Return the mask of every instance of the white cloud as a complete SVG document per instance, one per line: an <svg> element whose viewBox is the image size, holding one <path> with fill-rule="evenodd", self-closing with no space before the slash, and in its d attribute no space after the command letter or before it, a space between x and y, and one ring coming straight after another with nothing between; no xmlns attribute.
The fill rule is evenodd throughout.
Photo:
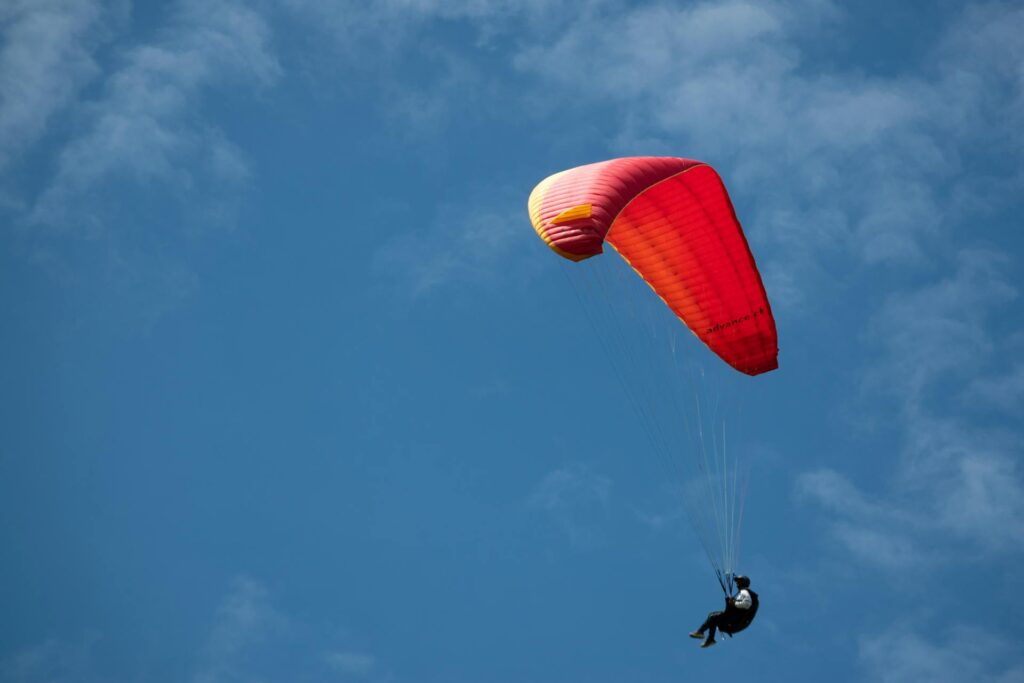
<svg viewBox="0 0 1024 683"><path fill-rule="evenodd" d="M601 539L600 520L607 515L612 483L608 477L594 472L586 465L575 463L548 473L535 487L527 502L529 508L542 512L568 539L573 546L584 548L591 547Z"/></svg>
<svg viewBox="0 0 1024 683"><path fill-rule="evenodd" d="M707 100L691 100L685 94L699 84L725 93L730 92L732 69L756 55L766 58L752 67L764 73L780 73L793 64L787 50L776 49L785 34L783 17L770 4L742 2L704 3L683 9L657 5L646 5L630 8L615 8L610 12L575 18L553 41L527 45L514 60L520 70L541 74L547 81L569 89L574 96L584 98L609 98L625 101L640 97L645 105L654 100L663 105L673 102L699 108L685 118L696 118L700 107L707 106ZM672 127L685 125L664 113L651 112L655 119Z"/></svg>
<svg viewBox="0 0 1024 683"><path fill-rule="evenodd" d="M335 680L390 681L395 679L379 658L365 648L353 644L347 630L327 628L331 635L278 610L266 585L246 575L234 578L214 611L208 631L197 649L174 653L178 659L192 666L190 680L194 683L222 683L256 681L289 683L296 680ZM109 656L119 654L104 646L103 639L96 632L87 632L75 640L51 638L12 654L4 653L0 661L0 683L78 683L136 679L124 669L134 663L148 668L148 662ZM162 624L154 623L141 635L144 639L162 637Z"/></svg>
<svg viewBox="0 0 1024 683"><path fill-rule="evenodd" d="M802 474L797 481L798 492L803 496L811 499L832 514L829 524L832 538L863 564L884 570L899 571L935 563L936 557L920 539L921 531L929 527L928 521L911 508L904 508L883 500L870 498L839 473L832 470L819 470Z"/></svg>
<svg viewBox="0 0 1024 683"><path fill-rule="evenodd" d="M96 634L91 634L74 643L55 639L50 639L26 649L4 661L0 661L0 681L7 683L68 683L98 680L92 673L93 650L99 638Z"/></svg>
<svg viewBox="0 0 1024 683"><path fill-rule="evenodd" d="M1000 386L995 378L1005 376L998 344L989 331L989 319L1012 302L1017 293L1005 274L1006 260L988 251L961 252L955 273L933 284L890 296L875 315L867 332L867 343L878 352L865 381L872 410L892 410L900 431L885 498L870 499L841 474L827 470L805 473L798 481L799 490L833 513L832 530L835 538L862 561L892 569L934 561L939 553L949 556L960 546L993 553L1018 551L1024 541L1024 480L1019 466L1022 442L1019 424L983 426L964 413L964 399L979 391L978 386Z"/></svg>
<svg viewBox="0 0 1024 683"><path fill-rule="evenodd" d="M237 577L217 610L215 620L205 646L204 664L194 678L195 683L214 683L227 680L238 680L237 669L245 660L244 656L247 651L263 642L273 634L281 632L287 626L287 619L272 607L267 589L259 581L246 577Z"/></svg>
<svg viewBox="0 0 1024 683"><path fill-rule="evenodd" d="M1024 414L1024 364L1015 363L1008 371L991 376L978 378L972 381L966 393L965 404L972 405L980 404L995 408L1010 416Z"/></svg>
<svg viewBox="0 0 1024 683"><path fill-rule="evenodd" d="M218 608L195 674L192 679L196 683L219 683L233 681L348 680L391 680L392 676L376 656L364 648L351 646L344 630L327 640L334 641L324 648L324 638L314 627L277 610L264 583L249 577L241 576L235 578Z"/></svg>
<svg viewBox="0 0 1024 683"><path fill-rule="evenodd" d="M456 117L484 119L521 116L518 103L525 94L511 84L512 76L501 67L509 58L511 46L518 45L524 36L542 37L601 6L614 4L614 0L579 0L571 4L542 0L382 0L366 4L354 12L348 4L318 0L286 0L278 5L280 20L295 23L299 30L314 37L302 59L305 68L318 73L322 88L346 90L350 81L371 80L375 86L364 96L390 126L390 133L419 142L430 137L433 143L446 147L452 131L444 128ZM349 78L338 79L339 70Z"/></svg>
<svg viewBox="0 0 1024 683"><path fill-rule="evenodd" d="M954 416L917 415L909 418L907 424L907 446L900 463L900 483L910 490L919 490L925 498L921 501L937 522L963 540L991 551L1019 552L1024 540L1024 484L1020 467L1021 435L990 431L966 425Z"/></svg>
<svg viewBox="0 0 1024 683"><path fill-rule="evenodd" d="M534 25L543 20L568 19L587 12L590 7L611 4L605 0L589 0L575 3L570 7L552 0L378 0L355 12L347 5L319 0L286 0L282 5L296 17L307 22L317 30L332 34L340 46L369 38L387 54L390 50L401 49L403 41L413 32L434 21L453 22L466 21L477 27L483 37L502 32L513 32L524 19ZM369 60L380 58L382 54L378 52L364 55Z"/></svg>
<svg viewBox="0 0 1024 683"><path fill-rule="evenodd" d="M975 628L956 626L924 633L908 624L898 624L872 636L861 638L859 642L859 661L866 674L864 680L874 683L917 683L921 681L932 683L1024 683L1024 662L1015 643L998 634Z"/></svg>
<svg viewBox="0 0 1024 683"><path fill-rule="evenodd" d="M962 379L975 376L990 358L995 344L986 324L993 313L1016 299L1017 291L1005 275L1006 259L990 251L966 250L957 255L955 273L931 285L890 295L870 323L866 341L880 350L882 363L868 376L869 385L874 389L907 400L915 406L921 403L932 382L952 378Z"/></svg>
<svg viewBox="0 0 1024 683"><path fill-rule="evenodd" d="M0 5L0 25L3 29L0 59L0 171L20 153L33 145L44 133L52 117L70 104L82 88L100 73L93 54L104 37L108 15L113 14L104 4L95 0L13 0Z"/></svg>
<svg viewBox="0 0 1024 683"><path fill-rule="evenodd" d="M1024 7L1014 3L991 2L987 3L972 3L965 8L963 17L947 37L942 46L942 54L946 60L964 66L947 77L968 100L982 99L990 106L1002 109L1006 119L994 127L998 136L1014 146L1003 150L1019 152L1024 140L1024 134L1014 122L1024 117L1024 48L1019 38L1024 22ZM970 118L978 111L964 106L962 97L948 103L949 107L960 116L959 125L985 125L980 121Z"/></svg>
<svg viewBox="0 0 1024 683"><path fill-rule="evenodd" d="M60 154L55 178L36 203L31 221L62 226L81 220L81 208L94 206L87 199L101 193L104 184L126 179L144 186L156 183L185 192L196 190L198 174L208 183L232 185L244 179L248 170L237 149L195 115L204 92L211 88L236 82L267 85L279 75L280 68L269 47L270 30L261 16L244 5L230 0L207 2L183 0L173 8L173 19L154 43L134 48L125 55L122 66L107 79L101 97L87 106L89 117L83 133L69 142ZM90 226L75 225L100 230L100 220L94 219Z"/></svg>
<svg viewBox="0 0 1024 683"><path fill-rule="evenodd" d="M651 501L645 501L644 507L634 507L633 513L637 520L653 532L659 533L663 531L675 529L686 525L689 521L684 503L677 487L664 487L663 495L653 505Z"/></svg>
<svg viewBox="0 0 1024 683"><path fill-rule="evenodd" d="M450 203L443 205L436 216L412 231L398 233L384 242L374 255L374 265L378 272L399 283L401 288L415 298L437 291L454 283L481 285L493 284L502 280L508 261L513 254L524 253L534 237L523 225L525 200L508 192L496 192L487 200L472 199L463 204ZM519 278L531 270L527 266Z"/></svg>
<svg viewBox="0 0 1024 683"><path fill-rule="evenodd" d="M912 492L922 492L927 499L927 509L936 521L958 534L995 548L1024 542L1024 491L1018 466L1022 435L979 426L964 417L957 397L971 392L971 382L987 373L1002 374L1004 361L989 330L989 319L1016 299L1017 291L1005 276L1006 260L990 252L970 251L960 253L956 273L933 285L891 296L874 319L869 334L881 352L878 365L867 378L874 391L891 393L903 420L905 439L898 470L901 486Z"/></svg>
<svg viewBox="0 0 1024 683"><path fill-rule="evenodd" d="M244 153L205 117L204 104L228 87L261 88L274 82L282 72L271 46L271 30L263 16L238 0L179 0L165 7L164 22L146 43L125 47L117 45L104 60L110 71L95 78L87 99L70 100L82 93L76 71L94 73L84 47L103 13L90 5L47 1L26 15L50 27L40 35L56 46L43 51L53 83L61 83L60 95L37 95L38 101L66 105L75 125L66 127L70 134L57 149L52 172L34 199L9 202L17 223L30 229L19 233L31 261L74 288L85 303L75 314L104 319L106 323L146 332L169 310L198 290L200 276L185 261L195 246L187 241L205 226L231 227L250 172ZM25 43L25 21L20 18L11 30ZM85 294L93 286L100 287L100 297ZM48 153L51 140L37 146ZM46 77L48 72L38 71L27 75ZM39 120L46 118L39 103Z"/></svg>
<svg viewBox="0 0 1024 683"><path fill-rule="evenodd" d="M364 678L373 673L376 663L376 658L372 655L364 652L348 651L333 651L325 654L325 661L332 670L346 677L357 678Z"/></svg>
<svg viewBox="0 0 1024 683"><path fill-rule="evenodd" d="M550 472L541 481L530 498L530 505L539 509L552 510L596 503L603 507L607 506L611 484L608 478L592 472L587 466L577 463Z"/></svg>

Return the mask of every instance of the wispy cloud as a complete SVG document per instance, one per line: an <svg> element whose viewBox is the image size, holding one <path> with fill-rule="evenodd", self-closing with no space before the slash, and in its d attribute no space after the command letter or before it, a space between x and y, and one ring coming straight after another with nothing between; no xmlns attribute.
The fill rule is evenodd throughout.
<svg viewBox="0 0 1024 683"><path fill-rule="evenodd" d="M507 282L504 277L509 259L514 255L527 253L532 235L523 229L522 218L524 207L522 198L510 192L497 192L489 200L477 199L460 204L447 202L426 226L418 225L416 230L399 232L384 243L373 256L376 269L414 299L453 285L493 285Z"/></svg>
<svg viewBox="0 0 1024 683"><path fill-rule="evenodd" d="M0 204L24 230L17 233L30 260L62 282L72 283L87 305L79 307L79 315L103 317L106 324L147 332L159 318L198 290L200 279L190 261L198 234L208 226L231 227L251 172L244 154L214 122L204 105L227 89L265 88L283 73L272 47L270 26L260 13L238 0L176 0L156 16L165 20L145 43L114 43L105 51L102 74L89 53L117 12L85 1L49 0L40 3L16 3L9 13L8 41L0 55L0 78L5 96L0 102L0 155L30 149L54 157L50 177L41 176L35 196L18 196L19 189L0 191ZM46 118L64 106L72 123L41 140ZM89 90L81 88L91 78Z"/></svg>
<svg viewBox="0 0 1024 683"><path fill-rule="evenodd" d="M688 522L687 510L681 500L678 489L672 488L669 495L664 496L660 506L653 505L648 501L644 507L635 507L633 511L637 520L653 532L660 532L678 527Z"/></svg>
<svg viewBox="0 0 1024 683"><path fill-rule="evenodd" d="M955 258L955 272L930 285L890 295L870 322L866 336L866 343L878 351L880 363L867 376L868 388L911 403L917 410L936 382L952 377L962 381L990 368L995 344L988 322L993 315L1016 298L1017 290L1006 274L1009 264L1004 257L987 250L963 250Z"/></svg>
<svg viewBox="0 0 1024 683"><path fill-rule="evenodd" d="M346 651L332 651L325 654L324 658L330 669L345 678L356 679L364 679L374 674L377 663L376 658L371 654L364 652L344 650Z"/></svg>
<svg viewBox="0 0 1024 683"><path fill-rule="evenodd" d="M864 680L880 683L916 683L922 681L933 683L1019 683L1024 680L1024 660L1014 642L999 634L972 627L956 626L924 632L909 624L897 624L880 633L859 639L859 661L865 673Z"/></svg>
<svg viewBox="0 0 1024 683"><path fill-rule="evenodd" d="M593 471L584 464L574 463L548 473L536 486L527 501L528 507L544 514L575 547L586 548L600 542L602 521L607 515L612 483L609 478Z"/></svg>
<svg viewBox="0 0 1024 683"><path fill-rule="evenodd" d="M864 382L873 404L882 401L897 420L900 436L885 499L871 499L838 472L823 470L803 474L798 488L834 514L833 535L861 560L895 569L934 558L940 547L950 554L957 543L992 552L1017 549L1024 540L1024 483L1019 465L1023 437L1018 424L986 426L964 409L964 400L984 387L998 387L1005 361L990 330L989 319L1015 299L1016 290L1005 276L1006 260L991 252L969 251L961 253L955 273L927 287L891 295L874 317L868 332L868 344L878 352Z"/></svg>
<svg viewBox="0 0 1024 683"><path fill-rule="evenodd" d="M328 680L391 681L394 676L371 651L354 643L344 630L327 629L328 635L280 610L265 584L251 576L236 576L212 613L209 629L197 650L175 653L180 660L192 664L192 683L226 683L240 681L259 681ZM0 660L0 680L4 683L50 683L124 680L126 660L113 660L119 674L113 675L102 666L112 664L97 655L102 640L96 632L89 632L76 640L51 638ZM152 635L160 635L159 624L153 624Z"/></svg>
<svg viewBox="0 0 1024 683"><path fill-rule="evenodd" d="M965 395L965 405L980 405L994 408L1010 416L1018 416L1024 413L1024 364L1014 363L1007 371L991 376L977 378L971 382Z"/></svg>
<svg viewBox="0 0 1024 683"><path fill-rule="evenodd" d="M14 0L0 6L0 25L3 29L0 59L0 172L20 153L33 145L44 133L52 117L70 104L84 86L100 74L93 52L108 35L108 22L118 13L96 0Z"/></svg>
<svg viewBox="0 0 1024 683"><path fill-rule="evenodd" d="M363 56L367 61L390 57L394 51L407 47L410 34L434 22L467 22L478 30L481 41L494 34L515 32L525 20L530 26L542 21L565 20L586 12L590 7L609 3L605 0L588 0L576 3L571 8L552 0L381 0L362 8L360 12L352 12L349 7L319 0L286 0L282 5L296 17L309 22L314 29L332 35L340 47L361 45L369 38L377 49Z"/></svg>
<svg viewBox="0 0 1024 683"><path fill-rule="evenodd" d="M830 528L833 539L863 564L890 571L900 571L934 563L937 559L921 541L921 532L931 526L926 518L910 508L903 508L887 500L870 498L839 473L832 470L820 470L802 474L798 479L798 492L821 506L831 514Z"/></svg>
<svg viewBox="0 0 1024 683"><path fill-rule="evenodd" d="M455 118L480 120L522 116L515 103L530 95L511 85L516 76L508 67L514 47L526 36L542 37L578 17L615 0L580 0L570 5L550 0L384 0L367 4L355 13L348 5L317 0L286 0L277 6L281 20L314 37L302 61L307 69L328 76L323 87L347 90L349 83L335 76L340 69L354 81L369 74L376 87L364 92L370 106L374 104L394 135L419 141L430 139L439 146L457 132L448 127ZM438 32L452 32L452 40L437 40Z"/></svg>
<svg viewBox="0 0 1024 683"><path fill-rule="evenodd" d="M103 184L126 180L143 188L159 182L162 193L172 189L187 194L197 192L199 180L229 186L242 182L249 172L241 154L218 130L197 116L203 94L212 88L237 82L268 85L280 74L280 66L269 48L270 30L263 18L243 4L228 0L205 2L182 0L174 6L172 20L155 42L134 48L125 55L122 65L106 79L100 98L88 104L88 126L61 151L55 177L36 202L30 222L95 231L102 230L103 221L97 214L83 226L82 209L101 210L89 197L103 196Z"/></svg>
<svg viewBox="0 0 1024 683"><path fill-rule="evenodd" d="M365 681L390 681L394 677L380 659L362 643L355 643L344 629L327 637L313 626L279 610L266 586L258 580L243 575L235 578L216 611L213 623L199 659L200 663L192 679L196 683L224 683L230 681L354 680Z"/></svg>
<svg viewBox="0 0 1024 683"><path fill-rule="evenodd" d="M99 680L94 674L92 663L92 652L99 638L96 634L91 634L74 643L55 639L50 639L21 651L9 659L0 662L0 681L7 683L46 683L81 682Z"/></svg>
<svg viewBox="0 0 1024 683"><path fill-rule="evenodd" d="M990 319L1014 301L1018 293L1006 274L1009 265L1003 257L986 251L965 251L959 255L956 273L933 285L890 297L877 315L870 331L881 353L878 366L868 377L869 386L878 392L889 392L902 416L905 438L898 473L902 487L927 497L927 512L939 523L962 537L976 540L993 549L1024 542L1024 490L1018 465L1023 437L1018 423L1002 428L981 426L963 411L961 398L969 393L975 379L1003 375L1005 360L999 352Z"/></svg>
<svg viewBox="0 0 1024 683"><path fill-rule="evenodd" d="M245 660L244 656L247 650L259 644L276 633L280 633L287 625L287 619L271 605L266 587L260 582L248 577L237 577L217 610L215 619L205 646L204 664L194 677L195 683L217 683L221 681L238 680L238 668Z"/></svg>

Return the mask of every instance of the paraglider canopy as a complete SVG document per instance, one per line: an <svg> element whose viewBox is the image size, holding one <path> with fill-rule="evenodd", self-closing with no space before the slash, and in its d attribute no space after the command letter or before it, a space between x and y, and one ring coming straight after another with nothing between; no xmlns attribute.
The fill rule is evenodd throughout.
<svg viewBox="0 0 1024 683"><path fill-rule="evenodd" d="M582 166L555 174L538 184L529 198L530 218L537 233L557 254L576 262L602 253L604 244L610 244L650 286L679 319L718 356L738 370L752 376L778 368L778 347L775 323L761 278L723 183L713 168L699 161L670 157L627 157Z"/></svg>

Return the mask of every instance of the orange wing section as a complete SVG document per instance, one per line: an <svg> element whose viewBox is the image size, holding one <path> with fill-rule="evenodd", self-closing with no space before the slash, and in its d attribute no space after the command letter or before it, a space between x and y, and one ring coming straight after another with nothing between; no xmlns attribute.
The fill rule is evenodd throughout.
<svg viewBox="0 0 1024 683"><path fill-rule="evenodd" d="M529 199L530 218L539 236L557 253L576 262L601 253L605 242L611 244L677 316L715 353L740 372L755 375L777 368L778 349L775 322L757 267L722 181L710 166L689 159L654 157L632 157L597 163L558 173L539 183Z"/></svg>

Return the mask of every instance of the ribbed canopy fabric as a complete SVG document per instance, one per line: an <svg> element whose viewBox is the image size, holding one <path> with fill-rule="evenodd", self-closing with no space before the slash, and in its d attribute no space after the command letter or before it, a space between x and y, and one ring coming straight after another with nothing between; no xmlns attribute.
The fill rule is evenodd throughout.
<svg viewBox="0 0 1024 683"><path fill-rule="evenodd" d="M715 353L740 372L755 375L777 368L778 343L775 323L759 272L724 185L715 170L699 161L669 157L627 157L583 166L554 174L537 185L529 198L529 213L536 232L558 254L576 262L602 253L605 242L611 245L636 271L675 314Z"/></svg>

